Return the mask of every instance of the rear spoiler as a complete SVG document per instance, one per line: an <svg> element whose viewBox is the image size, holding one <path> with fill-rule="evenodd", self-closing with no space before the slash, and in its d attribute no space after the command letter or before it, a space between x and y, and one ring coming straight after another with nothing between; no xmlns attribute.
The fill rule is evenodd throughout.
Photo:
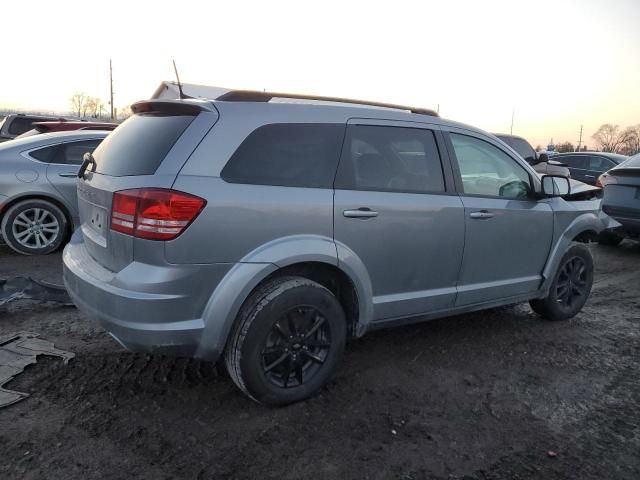
<svg viewBox="0 0 640 480"><path fill-rule="evenodd" d="M163 113L173 115L197 115L202 112L216 112L215 108L210 102L201 100L145 100L134 103L131 107L133 114L146 113Z"/></svg>

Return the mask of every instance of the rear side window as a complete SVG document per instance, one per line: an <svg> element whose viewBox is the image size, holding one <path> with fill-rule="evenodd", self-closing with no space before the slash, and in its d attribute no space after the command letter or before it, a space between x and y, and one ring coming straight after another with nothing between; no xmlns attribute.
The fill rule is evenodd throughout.
<svg viewBox="0 0 640 480"><path fill-rule="evenodd" d="M67 143L60 145L55 158L50 162L59 164L80 165L82 164L84 154L93 152L102 140L95 140L87 140Z"/></svg>
<svg viewBox="0 0 640 480"><path fill-rule="evenodd" d="M105 175L118 176L151 175L155 172L169 151L196 116L171 115L159 114L153 114L136 114L129 118L106 138L94 152L94 157L96 161L96 171Z"/></svg>
<svg viewBox="0 0 640 480"><path fill-rule="evenodd" d="M55 145L46 147L35 150L29 152L29 156L42 162L46 163L50 163L57 153L59 145Z"/></svg>
<svg viewBox="0 0 640 480"><path fill-rule="evenodd" d="M351 125L348 129L335 188L344 189L413 193L445 192L445 186L440 158L433 132L429 130L413 128L378 126Z"/></svg>
<svg viewBox="0 0 640 480"><path fill-rule="evenodd" d="M339 124L270 124L258 128L247 137L234 153L222 171L221 176L226 182L295 187L326 188L332 187L339 158L345 127Z"/></svg>

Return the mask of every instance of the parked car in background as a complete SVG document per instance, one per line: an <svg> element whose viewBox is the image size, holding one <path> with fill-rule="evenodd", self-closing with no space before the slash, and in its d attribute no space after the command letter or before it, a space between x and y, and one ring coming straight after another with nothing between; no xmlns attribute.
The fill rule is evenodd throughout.
<svg viewBox="0 0 640 480"><path fill-rule="evenodd" d="M571 177L575 179L588 184L595 185L599 176L629 158L628 156L604 152L571 152L567 153L560 153L553 158L567 165L571 173Z"/></svg>
<svg viewBox="0 0 640 480"><path fill-rule="evenodd" d="M640 239L640 154L637 154L616 166L598 178L604 192L602 203L602 210L621 224L619 228L602 232L599 238L600 243L611 245L617 245L625 238Z"/></svg>
<svg viewBox="0 0 640 480"><path fill-rule="evenodd" d="M32 129L16 137L17 138L23 138L44 133L48 133L62 131L85 130L96 130L107 131L114 130L119 124L106 122L84 121L60 120L55 121L43 122L36 122L32 124Z"/></svg>
<svg viewBox="0 0 640 480"><path fill-rule="evenodd" d="M73 228L78 225L78 215L76 185L77 175L84 153L93 151L109 133L105 131L74 131L43 134L0 144L0 233L5 242L15 251L24 254L38 255L50 253L60 247L68 238Z"/></svg>
<svg viewBox="0 0 640 480"><path fill-rule="evenodd" d="M499 139L505 143L514 150L532 166L538 173L558 175L569 177L571 176L569 170L565 164L554 160L550 160L547 153L538 153L533 148L524 138L515 135L499 134L493 134Z"/></svg>
<svg viewBox="0 0 640 480"><path fill-rule="evenodd" d="M601 212L597 201L571 202L561 198L569 193L569 178L539 175L514 151L493 136L475 128L444 120L430 110L345 100L259 92L229 91L216 100L146 101L131 106L134 114L108 137L79 171L78 196L81 224L63 253L65 285L74 302L130 350L170 353L214 360L222 355L232 380L253 400L279 406L306 398L321 389L337 367L348 336L358 337L374 329L527 301L540 316L557 321L575 316L587 300L593 280L593 262L588 248L575 242L604 229L611 220Z"/></svg>
<svg viewBox="0 0 640 480"><path fill-rule="evenodd" d="M58 121L66 119L58 116L27 115L27 114L10 114L0 121L0 142L12 139L32 129L35 122L50 121Z"/></svg>

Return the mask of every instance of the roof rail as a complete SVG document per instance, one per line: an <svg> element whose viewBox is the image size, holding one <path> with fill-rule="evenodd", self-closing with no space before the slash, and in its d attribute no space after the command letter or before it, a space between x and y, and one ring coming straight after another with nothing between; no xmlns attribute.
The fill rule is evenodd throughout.
<svg viewBox="0 0 640 480"><path fill-rule="evenodd" d="M332 102L395 109L406 110L412 113L439 117L439 114L434 110L401 105L361 100L336 97L309 95L266 92L244 90L232 90L216 98L216 101L247 102L268 102L275 98L308 100Z"/></svg>

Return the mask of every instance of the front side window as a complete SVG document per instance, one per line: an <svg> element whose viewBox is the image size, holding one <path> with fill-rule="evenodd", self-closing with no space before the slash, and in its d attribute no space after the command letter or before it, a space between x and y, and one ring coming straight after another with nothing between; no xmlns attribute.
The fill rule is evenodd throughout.
<svg viewBox="0 0 640 480"><path fill-rule="evenodd" d="M56 158L51 162L53 163L75 165L81 165L83 160L84 153L92 153L100 143L102 141L97 139L94 140L88 140L73 142L71 142L61 145L57 152Z"/></svg>
<svg viewBox="0 0 640 480"><path fill-rule="evenodd" d="M583 155L569 155L569 156L558 158L558 162L559 161L566 164L569 168L584 169L588 169L588 157Z"/></svg>
<svg viewBox="0 0 640 480"><path fill-rule="evenodd" d="M221 172L221 176L226 182L293 187L322 188L331 188L334 180L344 133L344 125L336 124L269 124L258 128L247 137L233 154Z"/></svg>
<svg viewBox="0 0 640 480"><path fill-rule="evenodd" d="M462 180L464 194L519 199L524 199L528 197L531 191L531 182L528 172L512 158L502 151L488 142L469 136L451 133L450 136L457 160Z"/></svg>
<svg viewBox="0 0 640 480"><path fill-rule="evenodd" d="M414 128L379 126L353 125L348 128L335 187L341 189L347 189L415 193L436 193L445 191L444 178L439 154L433 132L429 130Z"/></svg>
<svg viewBox="0 0 640 480"><path fill-rule="evenodd" d="M614 167L615 163L606 158L598 156L590 156L590 160L589 167L590 170L601 171L606 171Z"/></svg>

